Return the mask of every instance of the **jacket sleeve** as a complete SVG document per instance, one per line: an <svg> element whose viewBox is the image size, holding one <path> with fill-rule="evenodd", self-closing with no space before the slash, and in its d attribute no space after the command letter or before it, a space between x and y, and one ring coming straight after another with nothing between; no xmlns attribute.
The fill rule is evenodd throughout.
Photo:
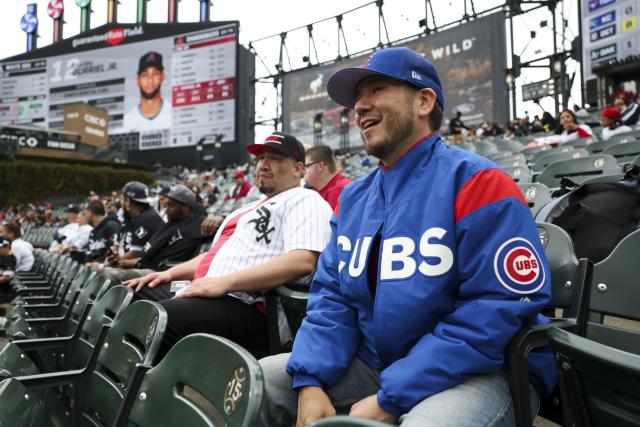
<svg viewBox="0 0 640 427"><path fill-rule="evenodd" d="M549 270L533 219L519 191L511 179L501 177L504 173L497 170L477 182L480 186L466 189L474 200L465 208L456 212L455 266L458 291L453 310L442 319L431 332L421 337L404 357L387 366L381 374L381 387L377 395L379 405L391 414L402 415L427 397L465 382L471 375L497 373L503 368L505 347L513 336L523 325L533 321L550 298ZM525 259L537 259L526 275L510 266Z"/></svg>
<svg viewBox="0 0 640 427"><path fill-rule="evenodd" d="M318 386L326 388L336 383L353 360L360 341L360 332L357 321L357 314L340 290L338 274L338 254L336 230L336 218L334 214L331 221L332 236L329 244L321 254L311 287L306 317L297 333L292 352L287 365L287 372L293 376L293 389L305 386Z"/></svg>

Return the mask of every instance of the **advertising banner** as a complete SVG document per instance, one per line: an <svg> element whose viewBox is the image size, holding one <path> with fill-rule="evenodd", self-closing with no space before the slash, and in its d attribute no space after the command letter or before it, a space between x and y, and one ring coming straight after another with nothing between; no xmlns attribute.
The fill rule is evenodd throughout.
<svg viewBox="0 0 640 427"><path fill-rule="evenodd" d="M424 55L437 67L444 89L445 105L443 126L458 111L462 111L464 124L475 125L487 121L503 122L507 116L508 104L504 79L504 71L506 67L505 22L504 14L496 13L447 30L432 34L398 45L408 47ZM283 129L295 135L302 141L311 144L314 139L314 118L322 114L322 143L339 148L342 129L340 119L343 108L332 101L326 91L327 81L334 72L345 67L360 67L369 54L323 66L310 68L286 74L283 81ZM350 112L350 125L348 131L351 147L363 144L353 122L353 112Z"/></svg>

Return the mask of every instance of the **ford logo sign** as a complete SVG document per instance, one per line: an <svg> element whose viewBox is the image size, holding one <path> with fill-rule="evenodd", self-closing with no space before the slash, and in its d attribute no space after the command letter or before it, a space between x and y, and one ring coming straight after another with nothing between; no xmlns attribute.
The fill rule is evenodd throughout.
<svg viewBox="0 0 640 427"><path fill-rule="evenodd" d="M455 107L452 110L453 113L457 113L458 111L464 114L467 114L475 110L476 107L475 104L469 103L465 103L467 104L462 104Z"/></svg>

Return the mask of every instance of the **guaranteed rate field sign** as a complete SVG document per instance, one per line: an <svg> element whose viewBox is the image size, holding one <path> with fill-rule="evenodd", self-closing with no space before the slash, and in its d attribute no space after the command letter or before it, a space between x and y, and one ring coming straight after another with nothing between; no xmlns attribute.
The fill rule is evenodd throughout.
<svg viewBox="0 0 640 427"><path fill-rule="evenodd" d="M108 134L136 134L141 150L194 146L198 140L229 142L236 141L238 61L238 22L179 24L109 24L36 51L10 58L0 63L0 123L35 126L50 129L64 129L66 107L76 104L84 104L107 112ZM97 129L92 137L101 137Z"/></svg>

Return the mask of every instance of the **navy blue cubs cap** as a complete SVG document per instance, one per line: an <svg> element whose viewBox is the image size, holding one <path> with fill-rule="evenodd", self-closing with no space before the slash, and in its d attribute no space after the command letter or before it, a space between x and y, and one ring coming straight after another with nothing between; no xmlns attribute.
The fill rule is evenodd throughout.
<svg viewBox="0 0 640 427"><path fill-rule="evenodd" d="M367 77L380 76L402 81L421 89L426 88L432 89L436 95L437 102L444 112L444 98L441 83L435 66L428 60L417 52L405 47L396 47L379 50L367 57L361 67L346 68L338 71L328 80L327 91L330 97L337 103L352 110L355 106L356 90L359 83Z"/></svg>

